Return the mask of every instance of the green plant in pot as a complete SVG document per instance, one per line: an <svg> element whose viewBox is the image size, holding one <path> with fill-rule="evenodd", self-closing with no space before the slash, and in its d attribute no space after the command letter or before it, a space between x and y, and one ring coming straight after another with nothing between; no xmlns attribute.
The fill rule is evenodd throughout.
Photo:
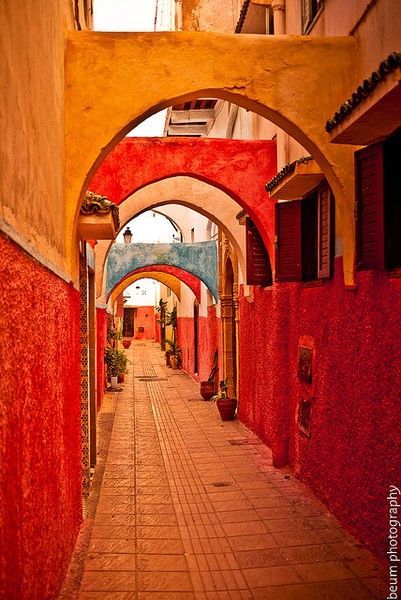
<svg viewBox="0 0 401 600"><path fill-rule="evenodd" d="M177 344L175 340L166 339L165 341L168 346L169 344L169 349L166 353L169 357L169 365L174 369L178 369L182 367L182 359L181 348Z"/></svg>
<svg viewBox="0 0 401 600"><path fill-rule="evenodd" d="M118 377L122 375L127 372L127 365L128 359L124 352L115 348L109 346L105 348L105 361L107 368L107 374L111 381L111 389L117 389L117 385Z"/></svg>
<svg viewBox="0 0 401 600"><path fill-rule="evenodd" d="M235 418L237 406L237 399L229 397L227 393L228 387L228 379L220 381L219 387L219 391L216 395L212 397L212 400L215 400L220 416L223 421L229 420L233 420Z"/></svg>

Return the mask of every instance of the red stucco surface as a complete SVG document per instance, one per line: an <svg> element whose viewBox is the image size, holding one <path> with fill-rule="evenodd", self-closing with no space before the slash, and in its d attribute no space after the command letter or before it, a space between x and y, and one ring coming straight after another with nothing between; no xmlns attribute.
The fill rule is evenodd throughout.
<svg viewBox="0 0 401 600"><path fill-rule="evenodd" d="M0 440L1 499L0 504L1 541L0 558L0 597L9 600L39 600L55 598L69 560L81 519L81 443L80 400L79 295L77 291L40 265L13 243L0 235L0 279L8 285L0 285L0 361L1 365L0 394L1 435Z"/></svg>
<svg viewBox="0 0 401 600"><path fill-rule="evenodd" d="M265 183L276 174L276 146L274 141L254 141L201 138L193 139L189 138L177 139L161 138L124 138L110 153L101 164L88 186L89 190L106 196L115 203L120 203L135 191L153 182L177 175L193 176L217 187L235 199L253 219L263 238L273 262L272 239L272 228L274 207L264 188Z"/></svg>
<svg viewBox="0 0 401 600"><path fill-rule="evenodd" d="M388 273L360 272L357 276L358 290L344 290L341 260L336 260L335 279L319 287L305 287L301 284L278 284L271 292L255 288L255 302L240 298L240 418L274 449L277 463L285 463L287 458L300 478L310 486L347 528L383 559L388 541L388 511L387 498L389 486L400 480L399 459L401 448L401 429L399 425L399 406L401 383L401 346L398 333L401 329L401 279L389 278ZM301 336L307 336L313 341L316 355L310 440L300 433L296 424L297 403L301 392L297 376L298 343Z"/></svg>
<svg viewBox="0 0 401 600"><path fill-rule="evenodd" d="M216 306L208 306L208 317L199 317L198 326L198 365L199 371L197 379L200 381L207 380L212 369L215 351L219 348L220 322L216 315ZM185 317L178 317L178 343L182 350L183 368L189 373L194 376L194 322L193 318Z"/></svg>
<svg viewBox="0 0 401 600"><path fill-rule="evenodd" d="M97 308L96 313L97 339L96 351L97 371L97 407L100 408L106 386L106 372L104 358L104 350L107 344L107 314L106 310Z"/></svg>
<svg viewBox="0 0 401 600"><path fill-rule="evenodd" d="M141 306L135 308L134 325L135 334L134 337L136 339L155 339L156 335L155 328L155 310L153 306ZM143 332L139 332L139 328L143 328Z"/></svg>
<svg viewBox="0 0 401 600"><path fill-rule="evenodd" d="M158 272L173 275L189 287L194 294L199 303L200 300L201 281L193 274L178 267L171 265L151 265L133 271L117 284L113 289L114 289L124 281L133 275L143 272Z"/></svg>

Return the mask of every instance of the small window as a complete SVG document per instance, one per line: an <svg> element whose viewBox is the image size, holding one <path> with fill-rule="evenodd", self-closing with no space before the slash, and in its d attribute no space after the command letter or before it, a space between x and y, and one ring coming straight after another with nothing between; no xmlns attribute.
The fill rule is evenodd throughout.
<svg viewBox="0 0 401 600"><path fill-rule="evenodd" d="M276 209L276 281L302 281L306 282L332 277L332 260L334 252L333 242L334 238L333 223L334 225L332 194L327 184L323 184L312 193L301 200L278 203Z"/></svg>
<svg viewBox="0 0 401 600"><path fill-rule="evenodd" d="M401 269L401 132L398 132L381 143L374 144L357 152L355 156L356 170L357 228L358 256L358 266L360 270Z"/></svg>
<svg viewBox="0 0 401 600"><path fill-rule="evenodd" d="M191 243L194 243L195 235L195 229L193 228L192 227L190 233L191 239Z"/></svg>
<svg viewBox="0 0 401 600"><path fill-rule="evenodd" d="M323 4L323 0L302 0L302 31L304 34L307 33L314 20L320 9Z"/></svg>

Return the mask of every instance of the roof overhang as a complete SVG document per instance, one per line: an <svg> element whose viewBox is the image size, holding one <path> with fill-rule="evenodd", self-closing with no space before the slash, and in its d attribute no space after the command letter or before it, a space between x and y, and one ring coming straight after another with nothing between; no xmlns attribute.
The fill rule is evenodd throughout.
<svg viewBox="0 0 401 600"><path fill-rule="evenodd" d="M379 69L361 84L348 100L347 99L326 125L326 129L330 134L332 142L336 143L358 145L368 145L379 141L387 137L401 126L401 54L394 54L391 62L390 57L380 65Z"/></svg>
<svg viewBox="0 0 401 600"><path fill-rule="evenodd" d="M294 200L299 199L307 195L321 183L324 179L324 175L318 164L312 159L301 159L288 165L274 178L268 183L266 187L270 194L270 198L284 200Z"/></svg>

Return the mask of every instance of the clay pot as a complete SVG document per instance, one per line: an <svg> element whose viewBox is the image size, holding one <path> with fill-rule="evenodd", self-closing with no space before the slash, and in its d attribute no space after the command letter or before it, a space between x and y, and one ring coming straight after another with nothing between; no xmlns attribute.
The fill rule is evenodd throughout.
<svg viewBox="0 0 401 600"><path fill-rule="evenodd" d="M111 376L111 388L114 389L118 389L118 384L117 386L118 381L118 377L116 376Z"/></svg>
<svg viewBox="0 0 401 600"><path fill-rule="evenodd" d="M165 352L166 364L167 367L171 367L170 360L170 358L172 354L170 350L169 350Z"/></svg>
<svg viewBox="0 0 401 600"><path fill-rule="evenodd" d="M203 399L206 401L210 400L215 394L215 382L213 381L201 381L200 384L200 393Z"/></svg>
<svg viewBox="0 0 401 600"><path fill-rule="evenodd" d="M118 380L117 378L118 383L123 383L124 381L124 373L118 375Z"/></svg>
<svg viewBox="0 0 401 600"><path fill-rule="evenodd" d="M170 357L170 365L172 368L173 369L177 369L178 367L178 360L176 355L172 354Z"/></svg>
<svg viewBox="0 0 401 600"><path fill-rule="evenodd" d="M223 421L232 420L235 418L236 411L237 407L237 399L233 398L220 398L216 400L216 404L220 414L220 416Z"/></svg>
<svg viewBox="0 0 401 600"><path fill-rule="evenodd" d="M129 339L123 339L122 344L125 349L128 349L129 348L131 344L131 340Z"/></svg>

